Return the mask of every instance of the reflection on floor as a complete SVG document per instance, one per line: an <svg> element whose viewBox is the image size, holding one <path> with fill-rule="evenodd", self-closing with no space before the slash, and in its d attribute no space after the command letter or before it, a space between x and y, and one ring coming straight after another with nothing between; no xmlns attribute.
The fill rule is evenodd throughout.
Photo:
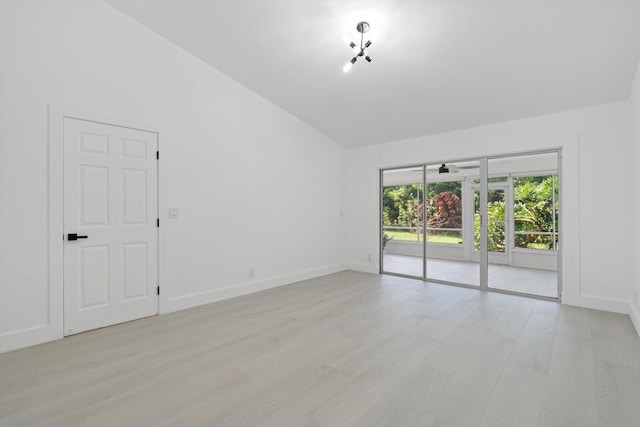
<svg viewBox="0 0 640 427"><path fill-rule="evenodd" d="M557 272L553 271L508 266L504 265L489 264L488 282L490 288L498 289L557 298ZM479 286L479 264L477 263L428 258L427 265L427 277L432 279L443 280L470 285ZM383 260L383 270L386 272L404 274L413 276L422 277L422 257L389 254L385 254Z"/></svg>

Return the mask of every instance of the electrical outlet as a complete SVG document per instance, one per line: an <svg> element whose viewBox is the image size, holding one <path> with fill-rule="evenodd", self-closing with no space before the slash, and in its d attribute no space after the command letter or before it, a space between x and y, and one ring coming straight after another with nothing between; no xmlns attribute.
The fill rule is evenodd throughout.
<svg viewBox="0 0 640 427"><path fill-rule="evenodd" d="M368 254L368 262L372 262L372 254Z"/></svg>
<svg viewBox="0 0 640 427"><path fill-rule="evenodd" d="M253 278L255 274L255 270L254 267L250 267L249 270L249 277L252 278Z"/></svg>

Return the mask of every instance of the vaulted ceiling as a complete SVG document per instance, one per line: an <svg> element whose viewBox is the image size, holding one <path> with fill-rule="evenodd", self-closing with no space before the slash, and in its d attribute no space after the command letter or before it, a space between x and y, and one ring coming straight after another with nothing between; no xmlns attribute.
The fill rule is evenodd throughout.
<svg viewBox="0 0 640 427"><path fill-rule="evenodd" d="M352 148L607 103L627 99L640 54L640 0L367 0L107 0L110 4L222 72L347 147ZM342 36L359 41L356 24L365 19L372 26L364 41L371 39L371 64L360 59L347 74L341 68L353 55Z"/></svg>

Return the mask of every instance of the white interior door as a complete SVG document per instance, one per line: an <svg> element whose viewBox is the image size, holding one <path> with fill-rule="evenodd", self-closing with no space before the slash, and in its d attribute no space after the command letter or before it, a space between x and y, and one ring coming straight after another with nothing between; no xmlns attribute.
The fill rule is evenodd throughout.
<svg viewBox="0 0 640 427"><path fill-rule="evenodd" d="M158 314L158 244L157 137L156 133L70 118L64 118L64 328L67 335L152 315Z"/></svg>

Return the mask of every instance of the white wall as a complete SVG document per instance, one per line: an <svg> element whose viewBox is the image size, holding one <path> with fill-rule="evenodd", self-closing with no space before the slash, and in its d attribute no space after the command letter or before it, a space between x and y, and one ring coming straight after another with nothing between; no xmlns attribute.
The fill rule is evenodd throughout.
<svg viewBox="0 0 640 427"><path fill-rule="evenodd" d="M634 155L635 184L632 188L635 196L635 214L634 218L635 230L634 236L635 248L635 255L634 259L635 271L635 298L632 298L632 310L631 317L640 336L640 261L640 222L640 61L637 67L631 96L632 114L632 119L634 130L634 146L635 150Z"/></svg>
<svg viewBox="0 0 640 427"><path fill-rule="evenodd" d="M347 167L348 182L349 264L351 268L372 272L378 271L378 169L426 162L437 163L478 156L522 152L562 147L562 241L563 299L565 303L627 313L633 295L634 253L634 239L629 230L635 222L633 214L635 194L631 190L634 177L633 143L628 101L591 108L503 123L443 134L423 137L349 151Z"/></svg>
<svg viewBox="0 0 640 427"><path fill-rule="evenodd" d="M345 221L342 217L345 151L341 146L101 1L1 1L0 10L0 351L62 337L62 319L49 319L51 305L47 274L47 222L48 208L47 105L52 103L160 125L165 129L166 152L162 153L167 179L167 205L179 208L179 219L168 220L162 211L163 226L168 228L164 296L170 311L344 269L346 256ZM249 279L248 268L255 267L255 278Z"/></svg>

